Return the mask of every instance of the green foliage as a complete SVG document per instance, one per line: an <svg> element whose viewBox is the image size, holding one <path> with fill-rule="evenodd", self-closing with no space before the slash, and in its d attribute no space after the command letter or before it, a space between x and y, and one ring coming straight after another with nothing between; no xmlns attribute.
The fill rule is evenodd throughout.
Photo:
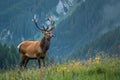
<svg viewBox="0 0 120 80"><path fill-rule="evenodd" d="M106 33L105 33L98 38L94 40L90 43L83 47L79 49L78 49L72 53L72 54L68 56L69 60L71 58L75 59L75 58L72 57L76 57L76 59L80 59L84 59L90 57L94 57L97 53L97 55L101 55L102 57L111 56L115 55L120 56L120 47L119 49L120 41L120 27L116 27L118 28L111 30Z"/></svg>
<svg viewBox="0 0 120 80"><path fill-rule="evenodd" d="M95 65L93 68L93 66L88 69L88 74L92 75L97 74L102 74L106 72L106 70L103 66L99 65Z"/></svg>
<svg viewBox="0 0 120 80"><path fill-rule="evenodd" d="M16 64L17 66L19 59L19 58L18 54L14 45L12 45L9 47L5 44L0 44L0 69L1 69L5 68L3 69L15 67Z"/></svg>
<svg viewBox="0 0 120 80"><path fill-rule="evenodd" d="M99 52L99 51L103 51L111 54L115 53L119 53L119 48L118 47L120 44L120 35L119 37L120 33L120 27L117 28L106 33L99 38L94 41L89 45L88 44L87 48L90 48L92 52L95 52L95 50Z"/></svg>

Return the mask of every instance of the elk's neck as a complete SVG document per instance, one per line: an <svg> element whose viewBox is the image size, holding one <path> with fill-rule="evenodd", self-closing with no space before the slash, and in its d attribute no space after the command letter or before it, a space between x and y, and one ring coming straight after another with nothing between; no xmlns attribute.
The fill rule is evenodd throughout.
<svg viewBox="0 0 120 80"><path fill-rule="evenodd" d="M41 41L40 47L42 48L44 54L49 48L50 46L50 39L46 39L44 36Z"/></svg>

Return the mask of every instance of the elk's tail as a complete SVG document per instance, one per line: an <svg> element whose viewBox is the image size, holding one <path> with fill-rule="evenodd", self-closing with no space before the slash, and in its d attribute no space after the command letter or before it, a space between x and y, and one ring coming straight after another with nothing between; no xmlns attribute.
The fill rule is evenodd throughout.
<svg viewBox="0 0 120 80"><path fill-rule="evenodd" d="M19 50L20 53L20 47L22 43L20 43L17 47Z"/></svg>

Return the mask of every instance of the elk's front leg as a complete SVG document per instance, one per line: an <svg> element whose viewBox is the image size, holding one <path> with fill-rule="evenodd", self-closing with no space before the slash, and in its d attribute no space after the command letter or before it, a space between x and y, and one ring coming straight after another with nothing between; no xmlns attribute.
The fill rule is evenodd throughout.
<svg viewBox="0 0 120 80"><path fill-rule="evenodd" d="M35 56L37 56L38 63L39 65L39 69L41 66L40 55L40 53L39 53Z"/></svg>
<svg viewBox="0 0 120 80"><path fill-rule="evenodd" d="M42 59L43 63L44 68L45 66L45 58Z"/></svg>
<svg viewBox="0 0 120 80"><path fill-rule="evenodd" d="M41 62L39 57L38 59L39 69L41 66Z"/></svg>

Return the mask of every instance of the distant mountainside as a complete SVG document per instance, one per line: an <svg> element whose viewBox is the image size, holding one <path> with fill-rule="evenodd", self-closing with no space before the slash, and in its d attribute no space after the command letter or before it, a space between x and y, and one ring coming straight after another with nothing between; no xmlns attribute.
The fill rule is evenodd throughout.
<svg viewBox="0 0 120 80"><path fill-rule="evenodd" d="M100 37L98 38L90 44L89 44L88 48L91 48L91 50L94 54L95 51L103 51L107 53L112 53L110 54L116 53L117 54L119 49L120 43L120 27L117 28L108 32L104 34Z"/></svg>
<svg viewBox="0 0 120 80"><path fill-rule="evenodd" d="M62 60L66 59L67 56L72 55L78 54L81 50L83 48L88 44L89 44L103 35L108 32L120 26L120 1L118 0L19 0L21 1L15 0L10 0L12 1L6 0L1 0L0 3L0 41L6 43L10 45L13 44L18 45L21 41L30 40L36 40L41 39L42 36L40 32L35 28L32 19L35 13L38 17L39 24L41 27L42 21L40 21L50 16L52 16L56 22L56 27L54 31L55 36L56 37L52 39L51 47L48 55L56 60Z"/></svg>
<svg viewBox="0 0 120 80"><path fill-rule="evenodd" d="M73 51L75 52L70 55L68 55L68 58L77 59L83 59L88 57L88 55L92 57L99 53L99 54L103 55L104 53L104 55L113 56L113 53L115 55L119 55L120 57L120 26L115 29L109 31L105 33L98 38L94 40L90 43L86 45L86 46L79 49L80 50Z"/></svg>
<svg viewBox="0 0 120 80"><path fill-rule="evenodd" d="M119 12L120 4L119 6L120 2L119 0L84 0L84 2L78 6L74 12L73 12L71 16L68 17L59 24L57 29L56 32L56 37L53 42L56 44L52 45L55 47L50 50L52 51L51 54L54 50L54 54L60 58L61 59L67 59L62 57L66 57L66 55L70 55L71 54L75 55L75 53L79 51L80 52L83 47L88 44L95 40L97 38L98 38L103 35L107 32L113 29L114 29L120 25L120 10ZM83 53L84 55L87 53ZM77 2L80 3L80 1Z"/></svg>

